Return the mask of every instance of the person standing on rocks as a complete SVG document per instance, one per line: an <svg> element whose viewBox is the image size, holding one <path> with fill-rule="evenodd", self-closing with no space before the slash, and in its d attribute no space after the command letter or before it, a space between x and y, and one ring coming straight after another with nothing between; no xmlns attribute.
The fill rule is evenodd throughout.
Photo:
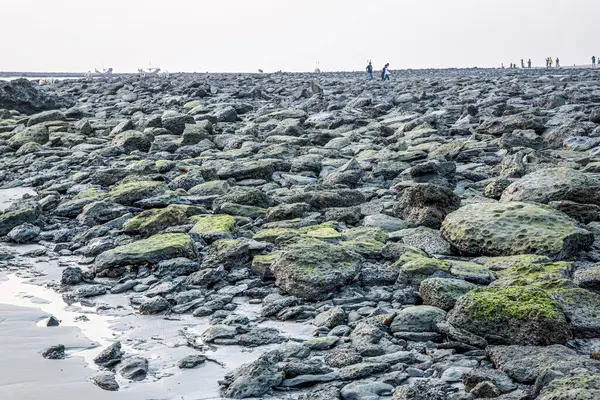
<svg viewBox="0 0 600 400"><path fill-rule="evenodd" d="M371 61L369 61L367 66L366 68L367 74L367 78L368 80L372 80L373 78L373 67Z"/></svg>
<svg viewBox="0 0 600 400"><path fill-rule="evenodd" d="M558 57L556 59L556 68L560 68L560 61Z"/></svg>
<svg viewBox="0 0 600 400"><path fill-rule="evenodd" d="M592 56L592 66L595 67L596 61L596 57L594 56Z"/></svg>
<svg viewBox="0 0 600 400"><path fill-rule="evenodd" d="M531 59L528 59L528 69L531 69L532 65L532 63Z"/></svg>
<svg viewBox="0 0 600 400"><path fill-rule="evenodd" d="M521 59L521 68L524 69L525 68L524 59Z"/></svg>
<svg viewBox="0 0 600 400"><path fill-rule="evenodd" d="M382 71L382 72L381 76L383 81L388 80L390 80L390 74L389 67L389 63L386 63Z"/></svg>

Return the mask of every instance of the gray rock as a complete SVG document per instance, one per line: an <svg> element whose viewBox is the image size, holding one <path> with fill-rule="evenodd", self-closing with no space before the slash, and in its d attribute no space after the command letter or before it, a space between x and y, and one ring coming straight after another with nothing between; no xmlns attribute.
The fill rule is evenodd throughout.
<svg viewBox="0 0 600 400"><path fill-rule="evenodd" d="M43 351L42 355L44 358L54 360L63 359L66 357L65 352L65 346L63 345L55 345L57 346L52 346L47 349Z"/></svg>
<svg viewBox="0 0 600 400"><path fill-rule="evenodd" d="M159 296L157 296L150 299L146 300L140 305L139 309L139 313L143 315L149 315L156 314L160 313L169 309L171 305L170 305L169 301Z"/></svg>
<svg viewBox="0 0 600 400"><path fill-rule="evenodd" d="M110 372L102 372L92 376L91 381L96 385L102 389L108 391L118 391L120 387L116 380L115 375Z"/></svg>
<svg viewBox="0 0 600 400"><path fill-rule="evenodd" d="M121 350L121 342L117 341L106 348L97 356L94 359L94 363L102 367L110 368L122 361L123 353Z"/></svg>
<svg viewBox="0 0 600 400"><path fill-rule="evenodd" d="M136 381L140 381L145 379L147 375L148 369L148 359L141 357L131 357L123 360L119 365L117 371L123 378Z"/></svg>
<svg viewBox="0 0 600 400"><path fill-rule="evenodd" d="M394 205L394 215L403 219L415 226L423 226L435 229L439 229L446 215L458 209L461 203L460 198L451 190L447 188L430 184L420 184L415 186L405 189L399 202Z"/></svg>
<svg viewBox="0 0 600 400"><path fill-rule="evenodd" d="M332 329L339 325L345 324L347 320L346 315L342 307L334 307L326 311L317 315L314 320L313 324L318 327L323 326Z"/></svg>
<svg viewBox="0 0 600 400"><path fill-rule="evenodd" d="M25 223L12 229L7 235L10 240L14 243L21 244L31 243L36 241L42 230L38 227L28 223Z"/></svg>
<svg viewBox="0 0 600 400"><path fill-rule="evenodd" d="M194 355L187 356L182 359L178 362L178 367L181 369L191 369L196 368L202 364L204 364L207 359L206 356L198 354L194 354Z"/></svg>

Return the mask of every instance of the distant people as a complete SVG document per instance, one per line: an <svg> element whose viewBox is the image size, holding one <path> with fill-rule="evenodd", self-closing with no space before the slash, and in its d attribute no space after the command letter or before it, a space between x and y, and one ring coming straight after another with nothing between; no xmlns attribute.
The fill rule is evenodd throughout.
<svg viewBox="0 0 600 400"><path fill-rule="evenodd" d="M389 67L389 63L386 63L382 71L382 79L383 81L390 80L390 74Z"/></svg>
<svg viewBox="0 0 600 400"><path fill-rule="evenodd" d="M548 56L545 61L546 61L546 68L549 68L550 64L550 59Z"/></svg>
<svg viewBox="0 0 600 400"><path fill-rule="evenodd" d="M521 68L525 69L523 68L525 68L524 59L521 59Z"/></svg>
<svg viewBox="0 0 600 400"><path fill-rule="evenodd" d="M505 67L503 63L501 65L501 69L505 69Z"/></svg>
<svg viewBox="0 0 600 400"><path fill-rule="evenodd" d="M592 66L595 66L596 64L596 57L594 56L592 56Z"/></svg>
<svg viewBox="0 0 600 400"><path fill-rule="evenodd" d="M532 66L532 62L531 59L528 59L528 67L530 70Z"/></svg>
<svg viewBox="0 0 600 400"><path fill-rule="evenodd" d="M549 67L552 68L553 66L553 60L550 56L549 58Z"/></svg>
<svg viewBox="0 0 600 400"><path fill-rule="evenodd" d="M373 78L373 67L371 61L369 61L367 67L366 66L367 78L368 80L372 80Z"/></svg>
<svg viewBox="0 0 600 400"><path fill-rule="evenodd" d="M556 68L560 68L560 61L558 57L556 59Z"/></svg>

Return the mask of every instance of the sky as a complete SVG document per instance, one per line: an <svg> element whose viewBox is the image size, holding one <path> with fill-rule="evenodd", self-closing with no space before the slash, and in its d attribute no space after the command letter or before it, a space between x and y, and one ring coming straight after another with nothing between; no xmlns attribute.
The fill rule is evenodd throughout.
<svg viewBox="0 0 600 400"><path fill-rule="evenodd" d="M495 67L530 58L535 65L543 65L545 57L560 58L562 65L590 64L592 55L600 56L600 0L246 0L0 0L0 71L80 72L111 67L117 72L133 72L140 68L159 67L170 72L232 72L313 71L318 61L322 71L363 70L370 58L377 70L389 61L391 69L460 67Z"/></svg>

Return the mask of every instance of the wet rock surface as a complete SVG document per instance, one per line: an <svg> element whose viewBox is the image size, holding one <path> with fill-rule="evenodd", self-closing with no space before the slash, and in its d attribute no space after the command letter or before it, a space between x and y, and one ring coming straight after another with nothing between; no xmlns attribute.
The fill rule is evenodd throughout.
<svg viewBox="0 0 600 400"><path fill-rule="evenodd" d="M161 356L150 356L151 343L165 343L176 356L171 367L186 380L197 371L214 371L211 383L226 398L340 399L567 399L598 391L600 324L600 145L599 132L600 76L595 70L544 71L467 70L403 72L395 82L369 82L354 74L188 75L61 82L44 89L22 83L24 100L0 100L0 147L0 188L31 187L36 191L0 210L0 267L20 268L20 257L9 246L37 245L31 259L58 260L60 272L50 286L67 302L169 326L178 326L177 339L152 335L107 343L92 359L101 371L89 379L102 390L126 392L130 386L170 379ZM248 361L234 367L218 360L222 348ZM45 351L45 358L65 358L64 347Z"/></svg>

